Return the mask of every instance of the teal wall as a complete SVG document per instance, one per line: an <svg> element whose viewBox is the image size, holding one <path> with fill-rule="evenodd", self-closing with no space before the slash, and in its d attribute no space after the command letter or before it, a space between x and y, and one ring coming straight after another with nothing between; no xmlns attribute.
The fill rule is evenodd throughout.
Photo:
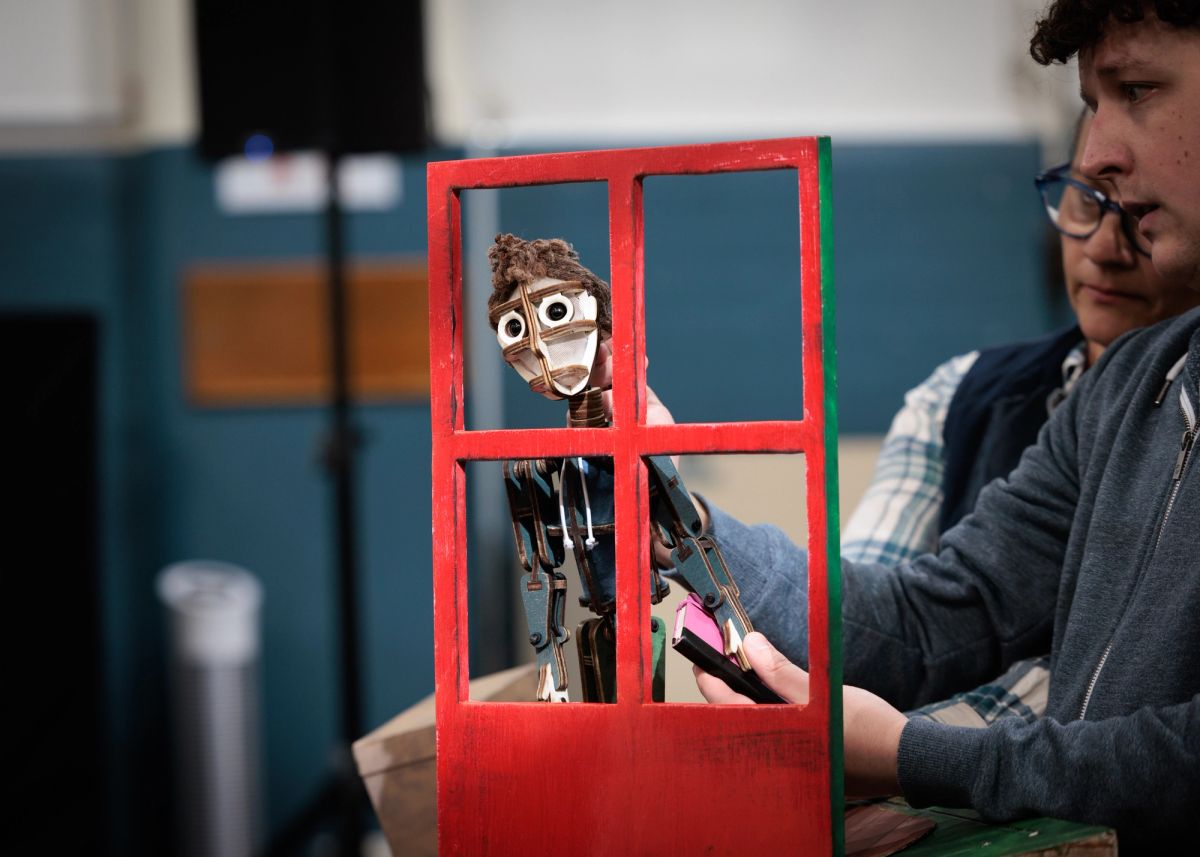
<svg viewBox="0 0 1200 857"><path fill-rule="evenodd" d="M320 781L334 743L336 721L330 490L316 459L327 420L316 408L203 410L186 403L181 382L181 273L189 264L221 260L313 258L321 253L322 226L316 216L225 217L216 210L211 172L182 147L129 155L0 159L0 309L90 310L100 321L103 612L110 770L109 843L120 853L156 853L164 847L163 797L168 785L163 622L153 591L154 574L169 561L202 556L238 563L258 574L265 586L263 672L266 781L270 823L276 826L298 809ZM1044 332L1059 314L1042 281L1042 225L1030 178L1040 164L1036 145L1028 142L967 145L833 146L841 425L844 432L882 432L906 389L954 352ZM776 174L647 180L647 304L650 380L680 419L755 419L798 414L796 219L794 175ZM356 416L367 437L360 488L366 715L378 724L432 689L428 404L416 402L362 407ZM505 191L501 198L501 228L528 234L570 236L588 265L607 275L607 227L603 184ZM351 216L347 243L357 256L425 253L424 158L404 160L404 202L391 212ZM562 424L561 406L538 402L512 377L504 388L510 425Z"/></svg>
<svg viewBox="0 0 1200 857"><path fill-rule="evenodd" d="M225 259L272 259L320 256L323 231L315 216L224 217L215 208L211 171L181 148L130 156L0 160L0 309L84 310L99 316L101 346L101 522L103 614L112 851L119 853L163 853L166 841L163 796L168 788L164 624L152 585L157 571L169 562L197 556L242 564L261 578L266 594L263 615L264 742L270 822L277 825L311 797L329 760L337 725L330 489L317 461L327 419L318 408L204 410L188 405L182 392L180 274L188 264ZM432 689L428 404L421 402L359 408L357 419L367 443L361 480L365 710L369 723L379 723ZM405 204L390 213L350 218L348 240L355 252L367 255L425 254L424 162L405 163Z"/></svg>
<svg viewBox="0 0 1200 857"><path fill-rule="evenodd" d="M958 145L836 145L832 149L838 332L839 424L843 433L884 432L905 391L948 357L975 348L1038 335L1065 320L1056 287L1047 287L1043 255L1047 226L1031 179L1040 166L1035 142ZM729 175L647 178L645 186L645 260L648 379L679 420L731 420L799 417L800 381L791 368L799 362L798 219L794 171ZM606 185L597 183L506 190L501 195L501 227L522 235L569 235L585 264L607 277ZM533 401L511 372L506 389L510 425L561 425L561 405Z"/></svg>

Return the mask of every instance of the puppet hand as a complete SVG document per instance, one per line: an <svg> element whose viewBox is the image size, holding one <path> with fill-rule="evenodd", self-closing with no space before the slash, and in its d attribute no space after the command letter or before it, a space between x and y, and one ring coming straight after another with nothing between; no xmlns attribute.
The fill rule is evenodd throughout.
<svg viewBox="0 0 1200 857"><path fill-rule="evenodd" d="M898 794L897 758L900 735L908 719L903 714L875 695L859 688L843 686L844 757L845 787L847 794L856 797ZM758 676L778 694L794 703L808 702L809 678L806 672L786 659L762 634L756 632L747 636L744 642L747 657ZM709 702L721 704L737 703L750 704L750 699L733 691L720 680L694 667L698 688Z"/></svg>

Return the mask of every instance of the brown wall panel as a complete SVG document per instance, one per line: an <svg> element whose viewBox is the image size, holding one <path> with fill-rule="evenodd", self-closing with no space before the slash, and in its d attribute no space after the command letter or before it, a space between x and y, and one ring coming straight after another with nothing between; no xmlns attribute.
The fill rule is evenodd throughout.
<svg viewBox="0 0 1200 857"><path fill-rule="evenodd" d="M214 265L192 267L184 274L184 362L185 386L190 402L203 406L301 405L324 402L330 391L328 316L324 267L318 264L264 264ZM366 401L421 398L428 396L428 316L427 271L423 262L379 261L351 265L347 276L347 302L350 331L349 369L352 395Z"/></svg>

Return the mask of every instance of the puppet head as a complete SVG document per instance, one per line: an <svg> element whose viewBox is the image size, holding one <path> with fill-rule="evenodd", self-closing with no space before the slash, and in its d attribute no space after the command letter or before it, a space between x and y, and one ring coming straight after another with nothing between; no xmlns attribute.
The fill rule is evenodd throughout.
<svg viewBox="0 0 1200 857"><path fill-rule="evenodd" d="M493 293L489 300L489 322L496 332L505 360L516 369L534 391L554 400L575 395L586 389L600 336L611 336L611 297L608 285L579 263L578 254L562 239L539 239L528 242L511 234L498 235L488 254L492 269Z"/></svg>

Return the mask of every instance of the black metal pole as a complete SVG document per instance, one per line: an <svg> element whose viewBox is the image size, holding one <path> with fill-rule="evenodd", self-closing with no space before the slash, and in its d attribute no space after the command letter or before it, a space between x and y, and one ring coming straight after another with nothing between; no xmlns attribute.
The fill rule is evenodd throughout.
<svg viewBox="0 0 1200 857"><path fill-rule="evenodd" d="M365 828L366 792L358 779L352 755L352 744L362 733L361 663L359 629L356 487L356 464L359 436L352 419L349 379L349 336L343 212L338 191L339 153L333 147L326 151L328 200L325 207L327 304L331 378L329 410L331 424L324 443L322 460L334 486L334 533L338 638L339 736L336 762L319 791L275 836L264 852L272 857L297 854L325 824L334 823L339 857L358 857Z"/></svg>
<svg viewBox="0 0 1200 857"><path fill-rule="evenodd" d="M346 278L345 220L339 190L339 171L342 153L335 100L339 31L321 3L314 25L328 33L327 55L313 58L322 68L314 95L319 106L327 174L326 178L327 198L324 212L328 324L331 383L329 406L330 425L324 448L324 465L333 483L339 683L339 738L336 761L319 791L276 836L265 852L270 855L295 855L325 825L333 823L340 857L359 857L365 827L366 793L358 777L352 754L352 743L363 734L360 633L359 629L356 464L360 437L352 421L349 363L350 330Z"/></svg>
<svg viewBox="0 0 1200 857"><path fill-rule="evenodd" d="M348 318L346 294L343 218L338 191L337 172L340 159L335 152L328 156L329 180L329 200L326 211L326 224L328 248L328 293L332 379L331 412L331 470L335 482L338 601L340 624L340 642L343 667L341 718L342 735L349 744L360 737L362 724L359 643L357 623L357 582L356 505L355 501L357 434L351 420L348 355Z"/></svg>
<svg viewBox="0 0 1200 857"><path fill-rule="evenodd" d="M332 379L330 414L332 423L329 444L329 466L335 490L338 622L339 626L340 716L342 764L349 768L342 775L354 779L354 767L350 752L351 744L361 735L362 721L357 572L358 564L356 521L356 467L357 433L352 423L349 384L349 335L345 267L344 220L340 199L338 177L340 154L331 149L327 152L328 196L326 208L327 272L330 348ZM344 805L339 824L339 846L344 855L358 854L363 831L363 822L360 802L351 800Z"/></svg>

